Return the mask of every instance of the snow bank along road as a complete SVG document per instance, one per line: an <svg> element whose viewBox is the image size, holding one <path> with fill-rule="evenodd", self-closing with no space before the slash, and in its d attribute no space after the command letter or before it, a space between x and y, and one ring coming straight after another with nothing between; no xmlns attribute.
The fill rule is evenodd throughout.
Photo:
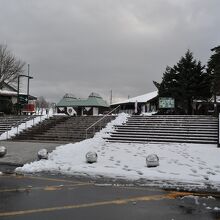
<svg viewBox="0 0 220 220"><path fill-rule="evenodd" d="M183 186L189 190L195 188L199 188L203 189L210 188L215 189L220 191L220 166L219 159L220 149L213 145L196 144L170 143L149 143L145 144L123 143L108 143L102 137L107 137L109 132L113 131L115 125L123 124L127 119L128 115L124 114L120 114L116 119L108 124L106 128L97 133L94 138L73 144L69 144L57 147L49 156L49 160L43 160L27 164L20 168L17 168L16 172L30 173L43 172L60 173L70 175L77 175L93 177L105 177L117 179L123 179L131 181L138 181L144 184L159 185L163 187L170 186ZM146 156L152 153L157 154L160 160L160 166L153 168L147 168L146 163ZM91 164L87 164L85 160L85 154L89 151L95 151L98 155L98 159L97 163Z"/></svg>

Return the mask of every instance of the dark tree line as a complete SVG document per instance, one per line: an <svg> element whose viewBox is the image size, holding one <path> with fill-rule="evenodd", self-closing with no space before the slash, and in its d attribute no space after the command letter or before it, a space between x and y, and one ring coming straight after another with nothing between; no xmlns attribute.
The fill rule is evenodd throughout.
<svg viewBox="0 0 220 220"><path fill-rule="evenodd" d="M206 101L210 100L214 96L220 94L220 46L212 49L214 53L210 58L207 65L207 68L198 61L193 57L193 54L189 49L183 57L181 57L177 64L172 67L168 66L167 67L163 75L161 83L155 82L154 83L158 90L160 97L171 97L175 99L175 111L178 113L188 114L192 114L193 106L193 100L202 100Z"/></svg>
<svg viewBox="0 0 220 220"><path fill-rule="evenodd" d="M210 75L212 79L211 90L212 93L214 98L215 108L215 112L217 112L216 97L218 95L220 95L220 46L218 46L210 50L213 52L213 53L208 62L208 66L207 70Z"/></svg>

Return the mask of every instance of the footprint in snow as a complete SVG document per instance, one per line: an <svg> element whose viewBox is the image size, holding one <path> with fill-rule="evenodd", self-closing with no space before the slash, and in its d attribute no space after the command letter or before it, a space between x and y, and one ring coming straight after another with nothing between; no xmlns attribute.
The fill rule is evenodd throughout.
<svg viewBox="0 0 220 220"><path fill-rule="evenodd" d="M220 168L220 166L218 165L213 166L216 168Z"/></svg>
<svg viewBox="0 0 220 220"><path fill-rule="evenodd" d="M197 170L193 169L190 170L194 173L197 173Z"/></svg>
<svg viewBox="0 0 220 220"><path fill-rule="evenodd" d="M131 169L123 168L124 171L131 171Z"/></svg>
<svg viewBox="0 0 220 220"><path fill-rule="evenodd" d="M198 177L199 177L199 175L193 174L189 174L189 176Z"/></svg>
<svg viewBox="0 0 220 220"><path fill-rule="evenodd" d="M143 175L143 172L139 171L136 171L139 175Z"/></svg>
<svg viewBox="0 0 220 220"><path fill-rule="evenodd" d="M200 161L199 164L202 165L206 165L206 162L202 161Z"/></svg>
<svg viewBox="0 0 220 220"><path fill-rule="evenodd" d="M114 157L110 157L109 159L110 161L114 161Z"/></svg>
<svg viewBox="0 0 220 220"><path fill-rule="evenodd" d="M175 175L179 175L181 174L172 172L170 174Z"/></svg>
<svg viewBox="0 0 220 220"><path fill-rule="evenodd" d="M216 175L216 173L212 171L208 171L206 172L207 174Z"/></svg>
<svg viewBox="0 0 220 220"><path fill-rule="evenodd" d="M157 172L162 173L167 173L165 171L157 170Z"/></svg>
<svg viewBox="0 0 220 220"><path fill-rule="evenodd" d="M104 167L109 168L115 168L115 166L106 166L108 165L104 166Z"/></svg>

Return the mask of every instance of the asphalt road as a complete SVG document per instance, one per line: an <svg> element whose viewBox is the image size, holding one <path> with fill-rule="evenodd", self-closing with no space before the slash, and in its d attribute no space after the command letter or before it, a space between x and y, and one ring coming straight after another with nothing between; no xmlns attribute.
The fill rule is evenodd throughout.
<svg viewBox="0 0 220 220"><path fill-rule="evenodd" d="M75 180L72 178L66 178L58 176L48 177L34 176L0 175L0 219L32 220L36 219L46 220L75 219L79 220L83 219L106 220L115 219L113 220L133 219L137 220L142 219L158 220L165 219L200 219L220 219L220 210L216 207L220 207L220 199L214 195L182 192L166 191L154 188L144 187L136 187L128 185L116 184L96 184L91 182Z"/></svg>

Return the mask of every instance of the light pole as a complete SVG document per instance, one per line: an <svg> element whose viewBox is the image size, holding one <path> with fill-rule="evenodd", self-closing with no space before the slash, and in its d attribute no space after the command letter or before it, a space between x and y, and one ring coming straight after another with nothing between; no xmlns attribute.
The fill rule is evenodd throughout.
<svg viewBox="0 0 220 220"><path fill-rule="evenodd" d="M28 75L26 75L22 74L18 75L18 83L17 94L17 98L18 112L19 114L20 106L20 96L19 92L20 88L20 77L26 77L28 78L27 93L27 98L26 100L28 104L29 98L29 80L34 78L30 76L29 75L29 63L28 65Z"/></svg>

